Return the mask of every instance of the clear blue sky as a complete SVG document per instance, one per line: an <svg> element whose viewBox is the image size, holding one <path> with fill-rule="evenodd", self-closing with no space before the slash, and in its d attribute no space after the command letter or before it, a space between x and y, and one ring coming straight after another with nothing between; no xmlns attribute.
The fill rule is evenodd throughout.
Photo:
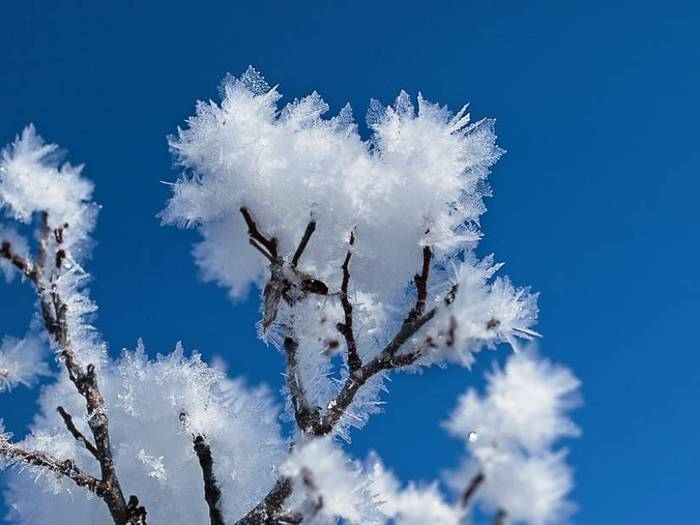
<svg viewBox="0 0 700 525"><path fill-rule="evenodd" d="M217 85L227 72L239 73L252 63L292 98L317 89L336 111L348 100L361 116L371 96L389 103L401 88L456 107L470 100L474 115L496 117L500 145L508 150L491 177L495 193L483 222L486 236L481 253L495 252L515 281L539 289L544 353L571 366L583 381L586 404L576 415L585 432L572 446L571 460L576 465L580 524L678 524L697 521L697 492L700 487L699 351L696 334L700 310L698 210L700 206L700 160L698 151L700 11L695 2L534 1L370 2L175 2L24 2L4 2L0 12L0 140L5 144L28 122L34 122L43 136L68 148L73 162L85 162L103 210L97 231L93 294L101 308L98 324L114 353L143 337L151 353L168 351L178 339L208 355L225 355L233 372L279 387L282 358L255 339L256 301L234 306L216 286L200 284L189 251L196 234L160 227L155 216L169 195L161 181L176 178L164 138L193 111L195 99L215 97ZM461 447L438 428L460 391L474 383L499 354L484 354L476 370L432 370L421 376L397 376L391 384L387 414L374 417L364 432L354 434L353 450L360 456L374 446L403 478L428 479L455 463ZM31 314L31 294L17 285L0 287L0 333L22 335ZM24 390L0 397L0 413L15 432L25 426L35 393Z"/></svg>

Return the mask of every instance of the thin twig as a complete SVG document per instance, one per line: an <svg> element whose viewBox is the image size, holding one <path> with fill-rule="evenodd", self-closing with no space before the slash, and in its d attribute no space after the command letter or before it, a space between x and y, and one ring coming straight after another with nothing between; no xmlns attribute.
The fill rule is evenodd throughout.
<svg viewBox="0 0 700 525"><path fill-rule="evenodd" d="M196 435L193 441L195 452L198 458L203 475L205 498L208 506L211 525L224 525L225 522L221 511L219 507L219 503L221 498L221 492L216 479L213 468L213 460L211 448L202 435Z"/></svg>
<svg viewBox="0 0 700 525"><path fill-rule="evenodd" d="M9 260L27 276L34 285L39 301L42 316L46 330L56 346L68 373L69 378L85 400L89 426L94 440L92 453L99 462L101 474L99 495L105 502L116 525L145 524L146 510L138 504L138 500L135 496L131 497L128 505L124 496L115 470L110 440L108 418L104 411L104 399L99 388L94 365L90 364L84 369L79 365L70 339L67 314L68 306L61 296L56 285L57 271L52 274L51 281L47 283L43 275L43 266L48 258L51 231L48 225L48 214L44 212L42 216L42 227L36 265L31 260L21 258L12 252L10 243L6 241L0 245L0 256ZM56 250L54 255L55 267L60 268L65 254L61 247L66 224L54 231ZM52 469L73 479L75 468L65 464L63 468ZM30 455L17 455L26 462L37 461L36 465L42 466L41 461L35 459ZM83 436L84 444L89 442ZM51 469L51 464L43 465Z"/></svg>
<svg viewBox="0 0 700 525"><path fill-rule="evenodd" d="M352 329L352 306L348 299L350 250L346 255L343 267L343 282L341 288L341 300L345 315L345 322L337 327L345 337L348 345L348 363L351 373L336 398L330 402L328 410L323 414L311 409L306 399L301 379L298 375L297 349L299 344L290 336L286 337L283 344L287 358L287 381L297 424L305 432L318 436L330 434L352 403L358 391L368 380L381 372L413 365L424 351L420 348L398 355L399 350L427 323L437 314L437 306L425 313L430 263L433 256L429 246L423 248L423 262L420 274L415 275L417 291L416 303L405 319L396 335L375 358L363 365L359 358ZM275 304L266 304L263 328L270 326L277 314L277 302L286 295L287 291L284 287L293 285L283 281L281 266L283 262L278 259L276 241L267 239L259 230L248 210L242 206L241 211L246 222L251 243L262 252L263 246L269 253L271 276L263 294L265 303L272 303L268 295L275 291ZM288 478L280 477L275 486L262 501L235 525L249 525L298 523L299 514L295 512L282 514L281 509L292 491L292 483ZM315 227L310 222L292 261L292 266L296 265ZM443 300L448 305L454 301L457 290L455 285ZM322 283L322 294L327 293L327 287Z"/></svg>
<svg viewBox="0 0 700 525"><path fill-rule="evenodd" d="M269 256L273 259L277 259L278 255L277 250L277 242L275 238L269 239L260 232L248 209L245 207L241 207L240 211L245 221L248 228L249 237L267 250ZM256 246L259 250L261 248ZM251 242L251 244L256 245Z"/></svg>
<svg viewBox="0 0 700 525"><path fill-rule="evenodd" d="M105 487L101 480L98 479L76 466L75 462L71 460L61 460L54 457L47 453L35 451L28 451L5 440L0 440L0 454L11 460L20 461L27 464L44 468L70 479L79 486L84 487L100 496L103 495Z"/></svg>
<svg viewBox="0 0 700 525"><path fill-rule="evenodd" d="M351 374L354 373L362 367L362 362L359 356L353 328L353 307L349 298L348 291L350 278L349 265L352 255L350 248L347 252L344 262L342 266L343 276L341 287L341 302L344 313L344 323L338 323L337 328L344 337L346 342L348 354L347 357L348 366ZM351 246L354 244L354 234L351 233L349 242Z"/></svg>
<svg viewBox="0 0 700 525"><path fill-rule="evenodd" d="M292 337L287 336L284 341L283 345L287 361L287 384L289 389L291 401L298 427L305 432L309 432L318 420L318 412L312 409L307 400L306 393L301 378L298 373L299 365L297 355L298 343Z"/></svg>
<svg viewBox="0 0 700 525"><path fill-rule="evenodd" d="M4 241L0 246L0 256L6 259L19 270L26 277L34 282L36 278L34 266L28 261L13 252L12 251L10 242Z"/></svg>
<svg viewBox="0 0 700 525"><path fill-rule="evenodd" d="M299 260L305 249L308 243L311 236L315 230L316 226L316 222L313 218L307 225L307 226L300 242L293 256L291 264L291 268L296 268Z"/></svg>
<svg viewBox="0 0 700 525"><path fill-rule="evenodd" d="M423 259L421 273L417 273L413 276L417 291L417 298L415 306L409 315L413 319L417 318L423 314L426 305L428 282L432 253L429 246L424 246L423 251Z"/></svg>
<svg viewBox="0 0 700 525"><path fill-rule="evenodd" d="M68 430L77 441L80 442L99 462L99 453L95 447L77 428L74 423L72 416L61 406L56 409L61 416Z"/></svg>
<svg viewBox="0 0 700 525"><path fill-rule="evenodd" d="M469 504L473 498L477 491L484 481L485 479L484 473L480 471L475 475L473 476L464 492L463 493L460 502L462 508L466 508Z"/></svg>

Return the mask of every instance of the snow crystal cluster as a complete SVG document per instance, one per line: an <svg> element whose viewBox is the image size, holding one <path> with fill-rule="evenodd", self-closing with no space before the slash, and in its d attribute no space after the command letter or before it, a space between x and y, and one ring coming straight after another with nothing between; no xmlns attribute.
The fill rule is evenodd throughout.
<svg viewBox="0 0 700 525"><path fill-rule="evenodd" d="M188 358L179 347L171 354L149 361L141 344L115 361L108 359L101 337L89 323L95 308L84 287L89 277L80 264L89 256L90 238L98 207L91 202L92 184L81 176L81 168L59 163L57 146L45 144L30 125L2 154L0 166L0 205L9 219L38 226L34 243L9 225L0 225L0 240L9 252L25 261L30 277L3 255L1 268L8 281L18 274L32 281L41 301L54 289L66 305L66 323L71 347L80 366L95 365L109 423L114 459L121 484L147 507L151 523L205 523L209 512L203 496L202 472L193 448L194 436L203 436L216 458L215 473L225 497L220 504L227 516L242 517L273 486L289 446L279 433L278 412L265 389L248 389L242 382L231 380L202 362L197 353ZM104 524L112 520L102 499L45 468L9 461L14 467L6 494L13 522L29 524L66 523ZM41 388L38 413L27 437L14 445L29 451L48 453L61 460L71 458L80 469L99 477L99 467L95 459L69 432L56 407L63 406L83 434L90 437L84 400L59 361L53 382ZM47 343L34 326L23 340L6 336L0 345L0 393L21 384L28 386L50 371L43 359ZM28 248L37 243L46 254L64 252L59 266L52 256L43 261ZM0 427L0 439L7 445L11 436Z"/></svg>
<svg viewBox="0 0 700 525"><path fill-rule="evenodd" d="M386 468L376 454L371 454L367 463L367 473L373 490L381 500L380 505L380 510L384 516L383 523L391 522L397 525L423 525L427 523L435 525L461 525L467 515L466 511L459 506L449 502L441 493L437 482L422 487L412 483L403 488L393 473Z"/></svg>
<svg viewBox="0 0 700 525"><path fill-rule="evenodd" d="M365 140L360 135L348 105L335 117L326 118L330 107L316 92L280 107L281 94L251 68L239 78L228 77L221 86L222 102L198 102L196 114L169 144L184 171L162 216L165 223L196 226L203 236L194 253L205 278L218 281L235 297L242 297L253 283L262 287L268 273L268 261L249 244L248 230L240 209L246 208L263 234L276 239L280 255L289 259L299 244L308 223L313 220L317 226L299 262L299 270L326 284L329 294L306 297L291 308L281 305L276 325L262 335L280 347L279 328L286 334L291 327L299 341L300 371L313 405L326 406L336 395L344 372L334 373L333 355L347 355L336 325L343 320L339 299L343 262L350 251L348 292L352 303L358 351L364 361L376 356L396 332L415 298L414 275L421 269L423 248L430 247L431 259L427 308L440 307L440 313L422 340L431 342L417 364L424 365L449 361L469 365L480 348L535 335L531 328L537 316L536 295L512 286L506 278L492 279L499 266L490 258L479 262L473 252L480 237L479 217L485 210L483 199L491 193L486 179L490 168L503 152L496 146L493 120L471 121L466 106L455 114L419 95L416 104L403 90L391 107L372 100L366 120L372 135ZM376 393L382 389L380 376L364 391L364 399L336 430L347 437L347 426L361 426L376 406ZM443 304L455 285L461 289L450 308Z"/></svg>
<svg viewBox="0 0 700 525"><path fill-rule="evenodd" d="M367 117L369 138L363 138L348 105L329 119L329 107L316 92L280 107L281 94L251 68L243 76L224 80L221 103L204 101L169 144L183 170L161 219L166 223L196 227L203 237L193 252L205 278L219 282L236 299L257 286L263 295L260 337L288 353L287 417L297 422L290 437L282 435L280 411L265 388L251 388L177 346L172 353L149 359L142 344L112 360L92 323L96 309L87 292L86 262L99 207L92 202L93 184L82 176L82 167L62 162L57 146L45 143L29 125L0 158L0 206L9 224L0 224L0 270L8 282L18 276L37 291L37 313L25 338L5 337L0 344L0 394L50 375L39 394L37 411L27 437L15 442L0 420L0 451L22 450L72 461L76 468L100 478L99 463L76 433L92 436L85 401L63 364L71 357L83 371L94 368L107 417L114 465L127 499L133 493L147 510L149 523L208 523L211 509L204 497L205 468L193 444L205 443L213 459L212 473L222 496L216 507L231 524L257 506L274 486L293 487L277 511L277 522L331 524L462 525L473 518L472 507L443 495L438 484L402 484L375 454L363 464L348 457L339 438L349 441L351 427L361 427L380 407L387 370L456 363L469 367L478 351L505 343L519 351L522 341L536 337L537 295L512 285L492 256L479 259L476 253L490 169L503 152L496 146L493 120L471 121L466 106L456 113L418 96L416 101L402 91L390 107L372 100ZM525 349L488 377L487 393L465 392L445 427L464 441L468 456L447 481L460 493L476 476L481 480L473 498L485 513L504 511L511 522L538 525L561 523L572 509L566 499L573 479L558 440L580 433L566 413L577 403L578 380L566 369L551 364ZM12 467L6 494L13 522L24 524L101 524L113 521L102 498L52 470L0 453L0 467ZM311 412L312 426L302 425L294 404ZM391 354L386 346L404 331L412 331ZM57 352L56 367L44 362L47 345ZM339 413L340 392L356 391ZM349 362L350 345L356 344L358 364ZM65 317L51 325L50 306ZM294 355L283 343L294 338ZM386 358L370 372L366 364ZM34 227L33 239L22 233ZM66 327L58 338L56 325Z"/></svg>
<svg viewBox="0 0 700 525"><path fill-rule="evenodd" d="M79 242L83 240L83 235L90 232L94 226L97 207L91 202L93 185L89 180L81 176L82 166L74 166L68 163L60 163L62 154L55 144L46 144L36 132L33 126L29 124L11 145L3 150L0 165L0 208L5 208L7 215L23 223L30 223L35 213L47 212L50 227L55 228L68 224L74 233L68 242Z"/></svg>
<svg viewBox="0 0 700 525"><path fill-rule="evenodd" d="M204 435L215 459L215 473L223 494L221 505L225 515L234 519L242 516L259 501L273 485L278 475L276 466L281 464L287 453L287 444L280 436L278 412L265 391L251 391L238 384L232 384L219 372L203 363L197 353L187 358L179 345L173 353L149 361L140 342L135 351L125 352L119 360L103 367L100 377L101 389L107 403L115 463L122 487L136 495L147 509L150 523L208 523L208 510L203 496L202 473L193 449L193 436ZM85 489L74 486L72 482L36 468L30 468L30 472L16 471L10 480L8 499L12 504L12 518L19 523L68 523L101 524L111 521L103 501L96 497L85 497ZM70 413L79 429L89 436L83 400L66 377L62 376L57 382L44 388L40 398L40 410L29 436L18 444L27 449L48 452L60 458L73 458L79 466L97 476L99 469L94 459L68 432L55 408L60 405ZM220 396L222 389L229 395Z"/></svg>
<svg viewBox="0 0 700 525"><path fill-rule="evenodd" d="M55 144L46 144L30 124L14 142L3 150L0 162L0 207L8 219L17 221L18 225L44 221L36 235L41 238L46 253L55 253L60 249L64 255L60 268L56 267L54 258L45 257L43 261L37 257L32 261L37 270L37 279L47 295L52 284L66 305L70 335L75 351L99 367L104 358L104 346L89 322L96 308L84 288L90 278L81 265L89 255L91 246L90 234L94 228L99 207L91 201L93 184L81 175L82 167L60 162L63 156ZM0 224L0 242L7 245L11 252L26 261L30 260L30 240L18 232L17 228ZM8 281L21 272L6 258L0 258L0 268Z"/></svg>
<svg viewBox="0 0 700 525"><path fill-rule="evenodd" d="M350 524L365 524L369 525L381 523L381 516L376 507L375 494L371 485L360 464L349 459L344 452L328 437L315 439L297 446L282 467L281 472L294 480L297 494L304 495L306 499L302 503L303 514L324 523L339 518Z"/></svg>
<svg viewBox="0 0 700 525"><path fill-rule="evenodd" d="M566 450L554 448L559 439L579 436L580 430L571 420L567 412L578 404L579 381L568 369L535 357L531 352L522 352L509 358L504 370L496 368L488 378L486 393L483 397L471 388L459 398L458 405L445 425L450 433L463 439L470 455L464 462L460 470L451 474L451 485L457 490L463 490L469 479L480 472L484 475L484 481L475 498L489 509L505 509L512 520L533 525L555 524L565 522L573 507L565 498L573 485L571 469L566 464Z"/></svg>
<svg viewBox="0 0 700 525"><path fill-rule="evenodd" d="M45 344L37 334L30 333L22 339L15 338L10 336L5 336L0 343L0 393L11 390L20 384L29 387L33 386L40 376L49 376L49 369L44 360Z"/></svg>

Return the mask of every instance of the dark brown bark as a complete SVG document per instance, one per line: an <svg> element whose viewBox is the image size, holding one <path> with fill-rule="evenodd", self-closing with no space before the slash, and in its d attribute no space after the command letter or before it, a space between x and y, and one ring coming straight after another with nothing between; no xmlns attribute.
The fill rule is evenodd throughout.
<svg viewBox="0 0 700 525"><path fill-rule="evenodd" d="M429 246L425 246L423 249L423 259L421 273L414 274L414 280L417 292L417 298L415 306L409 316L414 319L420 317L423 313L425 309L427 297L427 293L430 265L432 257L432 252Z"/></svg>
<svg viewBox="0 0 700 525"><path fill-rule="evenodd" d="M309 433L318 420L318 412L312 409L307 400L303 384L300 376L298 373L298 365L297 354L298 344L293 338L288 336L285 339L283 344L287 360L287 384L290 394L291 402L294 412L297 425L304 432Z"/></svg>
<svg viewBox="0 0 700 525"><path fill-rule="evenodd" d="M206 441L203 436L199 435L194 438L194 449L199 461L203 476L205 497L208 506L211 525L224 525L225 523L219 504L221 497L221 492L216 479L213 468L213 459L210 446Z"/></svg>
<svg viewBox="0 0 700 525"><path fill-rule="evenodd" d="M309 241L311 236L315 230L316 226L316 222L312 219L308 224L303 235L301 240L293 256L291 264L291 268L296 268L298 264L299 260L305 249Z"/></svg>
<svg viewBox="0 0 700 525"><path fill-rule="evenodd" d="M350 301L348 293L350 278L349 265L352 255L352 251L348 249L344 262L342 266L343 276L341 287L341 302L344 313L344 322L337 325L338 329L345 339L347 348L347 358L348 368L352 374L362 367L362 362L359 356L353 329L353 307ZM350 245L354 245L354 234L351 232L350 241Z"/></svg>
<svg viewBox="0 0 700 525"><path fill-rule="evenodd" d="M340 297L344 313L344 322L338 324L337 328L345 338L348 349L348 366L350 373L337 397L329 403L329 408L322 412L311 408L305 396L303 385L297 371L297 352L298 344L290 334L284 339L284 348L287 359L287 382L298 427L305 433L320 436L330 434L352 403L358 392L366 382L379 373L412 365L421 355L424 348L420 346L404 353L399 353L407 342L413 338L437 314L437 306L426 312L428 281L433 252L427 245L423 250L422 270L414 276L417 292L416 303L405 319L395 336L377 356L365 364L360 360L354 335L352 319L353 309L348 296L350 276L349 267L352 254L349 250L342 265L343 275ZM282 509L293 488L290 479L281 477L265 499L235 525L280 525L286 523L300 523L303 518L299 512L283 512ZM294 283L283 283L279 276L284 262L278 257L276 241L263 236L247 208L240 208L247 225L250 243L270 260L270 278L263 292L263 301L267 303L272 292L282 290L277 294L280 299L285 297L284 285L293 287ZM316 226L313 220L307 228L292 261L292 267L296 266L300 256ZM276 303L274 309L265 307L264 328L272 323L277 313ZM444 298L445 305L452 304L458 290L455 285ZM327 287L323 283L323 294L327 293ZM354 243L354 236L350 236L350 245Z"/></svg>
<svg viewBox="0 0 700 525"><path fill-rule="evenodd" d="M100 468L99 492L94 490L105 502L116 525L145 524L146 510L138 505L138 499L133 495L128 506L123 494L114 465L110 441L108 418L104 411L104 399L99 388L94 365L88 364L84 370L78 362L70 340L67 317L68 307L59 293L55 281L58 277L65 254L62 245L65 225L53 231L56 251L53 258L54 266L49 279L44 275L50 241L51 230L48 225L48 214L43 213L40 239L36 264L13 253L9 242L3 242L0 246L0 256L6 258L22 272L33 284L38 296L42 316L46 330L56 346L72 382L85 401L88 420L94 443L90 443L74 426L71 418L61 414L71 434L82 442L98 461ZM36 452L28 452L14 457L38 466L44 466L64 475L78 483L79 476L74 475L75 465L69 460L57 460L51 457L52 463L46 462L46 455L36 456ZM65 468L51 468L66 464Z"/></svg>
<svg viewBox="0 0 700 525"><path fill-rule="evenodd" d="M99 453L93 444L78 430L73 421L72 416L62 407L60 406L56 409L61 416L68 430L78 442L80 442L95 458L99 460Z"/></svg>
<svg viewBox="0 0 700 525"><path fill-rule="evenodd" d="M11 461L22 462L31 465L41 467L68 478L81 487L84 487L100 496L103 495L104 487L101 480L98 479L76 466L72 460L64 460L58 459L46 453L35 451L29 451L8 442L0 440L0 453Z"/></svg>
<svg viewBox="0 0 700 525"><path fill-rule="evenodd" d="M484 474L480 471L471 479L467 487L463 493L460 499L460 503L462 508L466 508L472 500L480 486L484 482L485 478Z"/></svg>

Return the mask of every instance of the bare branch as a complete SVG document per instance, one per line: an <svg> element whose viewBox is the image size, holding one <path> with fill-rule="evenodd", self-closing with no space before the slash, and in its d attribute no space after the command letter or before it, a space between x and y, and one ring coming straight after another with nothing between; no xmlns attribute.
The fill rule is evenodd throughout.
<svg viewBox="0 0 700 525"><path fill-rule="evenodd" d="M479 488L485 479L484 473L480 471L475 475L473 476L464 492L463 493L460 502L462 508L466 508L469 504L473 498Z"/></svg>
<svg viewBox="0 0 700 525"><path fill-rule="evenodd" d="M431 254L430 247L425 247L423 251L423 265L421 274L416 276L416 282L418 289L416 305L405 319L396 335L376 357L350 375L335 400L331 402L329 411L323 415L312 431L317 435L324 435L330 433L347 409L352 403L359 389L371 378L382 371L409 366L414 363L421 356L421 348L404 354L398 355L399 350L426 324L433 319L437 311L437 306L424 313ZM453 288L445 299L447 304L453 300L457 290Z"/></svg>
<svg viewBox="0 0 700 525"><path fill-rule="evenodd" d="M251 242L251 244L260 250L263 246L267 253L268 258L276 259L278 258L277 247L277 242L275 238L267 239L259 230L249 211L246 207L241 207L240 211L245 221L248 228L248 232ZM252 241L255 241L256 245Z"/></svg>
<svg viewBox="0 0 700 525"><path fill-rule="evenodd" d="M315 230L316 226L316 222L313 218L308 224L303 235L301 240L293 256L291 264L291 268L296 268L299 260L305 249L311 236Z"/></svg>
<svg viewBox="0 0 700 525"><path fill-rule="evenodd" d="M0 246L0 256L6 259L19 270L26 277L34 282L36 279L36 270L31 261L27 260L12 252L11 244L4 240Z"/></svg>
<svg viewBox="0 0 700 525"><path fill-rule="evenodd" d="M114 465L110 441L108 418L104 411L104 399L98 386L94 365L90 364L84 369L79 365L70 339L67 313L68 307L58 291L56 282L63 259L66 255L62 248L63 238L63 231L67 224L53 231L57 247L54 256L55 269L48 284L42 272L43 266L48 258L48 251L51 232L48 225L48 214L44 212L42 216L42 227L37 259L42 265L35 264L18 256L12 252L10 243L4 241L0 247L0 255L9 260L27 276L34 285L39 301L43 320L47 332L55 344L67 370L69 378L85 400L88 417L88 423L95 443L88 446L89 441L75 428L70 417L66 418L61 414L70 432L89 449L99 463L101 472L100 489L99 495L105 502L116 525L145 524L146 510L138 505L138 499L134 496L129 500L132 505L128 505L121 489ZM74 474L74 470L65 465L61 470L51 469L68 476ZM39 458L34 464L51 468L50 464L43 465Z"/></svg>
<svg viewBox="0 0 700 525"><path fill-rule="evenodd" d="M425 308L427 296L427 289L432 252L429 246L425 246L423 249L423 260L421 273L413 275L417 291L417 298L415 306L409 315L409 317L415 319L422 315Z"/></svg>
<svg viewBox="0 0 700 525"><path fill-rule="evenodd" d="M293 338L288 336L284 341L284 348L287 361L287 383L289 390L296 421L299 428L305 432L309 432L318 421L318 412L312 409L308 403L302 381L298 371L298 364L297 354L298 344Z"/></svg>
<svg viewBox="0 0 700 525"><path fill-rule="evenodd" d="M77 428L74 423L71 415L61 406L56 409L61 416L68 430L78 442L80 442L99 462L99 453L95 447Z"/></svg>
<svg viewBox="0 0 700 525"><path fill-rule="evenodd" d="M219 504L222 494L214 473L213 466L213 458L210 446L202 434L193 434L193 447L198 459L203 476L205 500L208 506L211 525L224 525L224 519ZM180 421L185 425L188 414L183 410L179 415Z"/></svg>
<svg viewBox="0 0 700 525"><path fill-rule="evenodd" d="M288 515L282 514L282 509L284 504L291 494L293 489L293 484L291 479L286 477L280 477L273 488L258 505L242 518L235 523L235 525L274 525L284 523L300 523L293 521L282 521L282 519L288 519Z"/></svg>
<svg viewBox="0 0 700 525"><path fill-rule="evenodd" d="M101 480L94 477L76 466L74 461L70 460L61 460L54 457L47 453L35 451L28 451L16 445L10 443L4 440L0 440L0 453L8 459L47 469L57 474L69 478L79 486L87 488L90 491L102 496L105 488Z"/></svg>
<svg viewBox="0 0 700 525"><path fill-rule="evenodd" d="M287 359L287 381L297 424L302 431L319 436L330 433L352 403L358 391L368 380L381 372L413 365L422 354L422 347L399 355L399 350L427 323L437 314L437 306L425 313L429 272L432 254L429 246L423 248L423 261L421 272L414 277L417 289L416 303L395 336L375 358L363 365L359 357L352 327L352 307L348 295L350 275L349 266L352 254L349 249L342 266L343 278L340 294L345 320L336 326L346 340L348 348L348 365L351 372L340 392L323 414L309 406L298 371L297 350L299 345L291 335L284 338L284 348ZM287 280L282 269L284 261L278 258L276 241L268 239L261 234L248 210L244 206L241 210L247 225L251 244L255 241L257 249L268 252L271 276L263 292L264 308L263 330L269 327L276 317L279 301L283 298L292 306L295 300L287 295L293 285L305 292L327 294L327 285L300 272L301 280L319 282L319 290L307 290ZM263 501L235 525L298 523L299 514L295 512L279 515L270 511L269 501L278 502L278 513L292 490L291 481L281 476L274 488ZM292 260L293 271L316 226L315 221L311 221ZM443 301L448 305L454 300L457 290L454 286ZM350 245L354 243L354 236L350 236Z"/></svg>
<svg viewBox="0 0 700 525"><path fill-rule="evenodd" d="M49 245L50 229L48 222L48 212L41 212L41 227L39 245L37 257L37 266L43 270L46 262L47 254Z"/></svg>
<svg viewBox="0 0 700 525"><path fill-rule="evenodd" d="M201 434L194 437L194 449L199 461L203 476L205 497L209 510L210 521L211 525L224 525L224 521L222 513L219 507L219 502L221 498L221 492L216 479L213 468L213 460L210 446Z"/></svg>
<svg viewBox="0 0 700 525"><path fill-rule="evenodd" d="M362 362L359 356L353 329L353 308L348 295L348 291L350 278L349 267L352 252L349 248L342 266L343 276L341 287L341 302L344 313L344 323L338 323L337 327L340 332L345 338L348 352L347 361L351 374L354 373L362 367ZM350 245L354 245L354 233L350 234Z"/></svg>

